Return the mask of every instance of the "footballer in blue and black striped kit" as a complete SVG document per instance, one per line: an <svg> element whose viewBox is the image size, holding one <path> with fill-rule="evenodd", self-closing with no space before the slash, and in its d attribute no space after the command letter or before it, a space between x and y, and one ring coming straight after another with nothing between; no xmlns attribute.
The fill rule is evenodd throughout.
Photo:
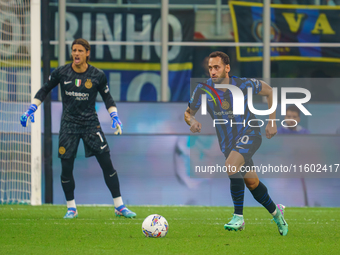
<svg viewBox="0 0 340 255"><path fill-rule="evenodd" d="M243 215L244 191L245 185L249 189L255 199L267 209L271 213L281 235L287 235L288 231L288 225L284 218L284 206L280 204L275 204L269 195L266 187L259 179L256 172L241 172L241 166L254 166L252 157L261 145L262 138L259 126L255 116L249 109L247 102L247 89L250 87L254 95L259 95L267 97L268 107L271 108L273 100L272 88L264 82L256 79L240 78L233 76L229 78L230 66L230 60L227 54L219 51L209 54L209 68L210 78L207 82L198 84L193 93L184 117L186 122L190 127L191 132L196 133L201 132L202 124L196 120L194 116L201 106L201 102L202 94L207 94L207 111L213 120L222 123L215 126L220 148L226 159L225 164L230 180L230 189L232 198L234 205L234 214L232 220L223 227L228 230L243 230L245 226ZM237 98L239 100L244 100L244 115L234 115L233 106L233 102L236 98L231 91L227 89L220 89L216 88L215 84L229 84L237 87L243 92L244 98ZM275 122L275 111L268 116L270 120L265 130L267 139L272 138L277 132L277 128Z"/></svg>
<svg viewBox="0 0 340 255"><path fill-rule="evenodd" d="M261 91L262 85L260 81L255 79L251 79L234 77L230 77L229 83L236 86L241 89L244 95L245 115L233 115L233 98L232 94L229 90L223 91L219 89L214 89L212 79L210 79L205 83L201 83L194 89L193 96L189 102L190 108L191 110L196 111L201 107L201 95L207 93L208 95L207 106L207 110L213 120L226 120L226 122L220 122L225 124L216 124L215 126L220 146L221 151L227 158L231 151L234 150L242 154L246 163L250 160L252 156L261 143L261 133L258 124L254 121L250 124L254 127L245 124L251 120L256 119L254 114L251 113L246 103L247 101L247 88L251 87L255 95ZM250 139L250 141L245 144L241 142ZM252 144L252 145L248 150L245 146ZM222 104L219 104L217 99L221 99ZM211 95L218 98L211 98Z"/></svg>
<svg viewBox="0 0 340 255"><path fill-rule="evenodd" d="M64 218L67 219L77 218L78 214L74 197L75 184L73 176L74 161L77 153L77 149L81 138L84 143L86 157L95 156L99 164L103 171L105 182L111 193L115 207L115 215L131 218L137 215L124 206L121 195L117 173L111 162L109 146L102 131L95 108L96 98L99 91L101 95L112 120L112 128L116 129L115 134L122 134L122 124L118 117L116 105L110 93L106 77L103 71L94 67L88 63L90 52L90 44L85 40L80 38L73 41L72 46L72 63L60 67L53 71L48 80L41 89L37 92L29 109L22 115L20 119L22 126L26 127L28 119L34 120L34 113L50 91L59 84L61 89L63 111L59 135L59 148L58 153L62 165L61 182L67 203L68 210Z"/></svg>

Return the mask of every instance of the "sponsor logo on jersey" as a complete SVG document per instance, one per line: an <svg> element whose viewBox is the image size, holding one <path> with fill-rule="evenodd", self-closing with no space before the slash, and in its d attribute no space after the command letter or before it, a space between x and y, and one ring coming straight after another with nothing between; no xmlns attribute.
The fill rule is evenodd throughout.
<svg viewBox="0 0 340 255"><path fill-rule="evenodd" d="M85 83L85 87L88 89L92 88L92 84L91 79L87 79L87 81Z"/></svg>
<svg viewBox="0 0 340 255"><path fill-rule="evenodd" d="M62 145L60 148L59 146L59 152L61 155L65 154L66 150Z"/></svg>
<svg viewBox="0 0 340 255"><path fill-rule="evenodd" d="M228 118L231 119L236 117L237 116L239 115L233 115L233 111L229 110L231 111L220 111L218 112L214 111L214 115L219 116L228 115Z"/></svg>
<svg viewBox="0 0 340 255"><path fill-rule="evenodd" d="M73 81L64 81L65 86L67 84L69 84Z"/></svg>
<svg viewBox="0 0 340 255"><path fill-rule="evenodd" d="M81 79L75 79L75 85L78 87L82 86L81 85Z"/></svg>
<svg viewBox="0 0 340 255"><path fill-rule="evenodd" d="M90 94L88 93L77 92L71 91L72 92L68 91L65 90L65 93L66 95L76 97L75 100L84 101L89 99Z"/></svg>

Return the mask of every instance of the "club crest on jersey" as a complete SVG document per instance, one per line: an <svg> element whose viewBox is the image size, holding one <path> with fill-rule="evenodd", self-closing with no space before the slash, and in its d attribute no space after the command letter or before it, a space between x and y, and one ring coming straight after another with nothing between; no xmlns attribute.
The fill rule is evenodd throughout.
<svg viewBox="0 0 340 255"><path fill-rule="evenodd" d="M81 79L75 79L75 85L78 87L82 86L81 85Z"/></svg>
<svg viewBox="0 0 340 255"><path fill-rule="evenodd" d="M92 84L91 79L87 79L87 81L85 83L85 87L88 89L92 88Z"/></svg>
<svg viewBox="0 0 340 255"><path fill-rule="evenodd" d="M226 110L229 109L230 105L225 98L224 101L222 103L222 108Z"/></svg>

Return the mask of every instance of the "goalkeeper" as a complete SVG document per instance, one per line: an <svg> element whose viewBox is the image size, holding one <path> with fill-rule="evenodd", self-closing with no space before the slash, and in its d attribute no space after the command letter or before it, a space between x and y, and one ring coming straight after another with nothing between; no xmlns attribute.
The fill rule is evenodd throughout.
<svg viewBox="0 0 340 255"><path fill-rule="evenodd" d="M110 93L105 74L100 70L88 64L90 53L90 45L85 39L75 39L72 44L72 63L60 67L53 71L48 80L40 90L36 94L30 107L21 117L21 122L22 126L26 127L29 117L34 123L34 113L50 91L59 84L61 90L63 110L59 136L59 156L62 165L61 182L67 203L67 212L64 219L76 218L78 214L74 197L75 183L73 176L74 161L76 156L78 146L81 138L83 140L85 149L85 156L89 157L94 155L103 171L105 181L112 195L115 208L115 212L116 216L124 216L128 218L136 217L136 214L128 209L124 204L122 200L117 173L111 162L109 146L100 125L95 108L95 103L98 91L102 97L108 111L112 119L112 128L116 129L115 134L120 136L123 126L118 116L115 103Z"/></svg>

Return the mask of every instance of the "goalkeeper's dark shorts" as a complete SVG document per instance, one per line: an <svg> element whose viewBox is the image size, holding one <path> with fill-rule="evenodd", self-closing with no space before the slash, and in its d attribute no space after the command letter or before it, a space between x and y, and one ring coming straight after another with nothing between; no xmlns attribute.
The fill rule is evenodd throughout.
<svg viewBox="0 0 340 255"><path fill-rule="evenodd" d="M85 151L85 157L90 157L94 155L101 154L105 152L110 152L109 146L105 137L104 133L100 130L97 131L92 133L85 133L77 134L62 132L60 132L59 137L59 144L58 157L66 159L71 158L75 158L77 154L77 150L81 138L83 140Z"/></svg>

